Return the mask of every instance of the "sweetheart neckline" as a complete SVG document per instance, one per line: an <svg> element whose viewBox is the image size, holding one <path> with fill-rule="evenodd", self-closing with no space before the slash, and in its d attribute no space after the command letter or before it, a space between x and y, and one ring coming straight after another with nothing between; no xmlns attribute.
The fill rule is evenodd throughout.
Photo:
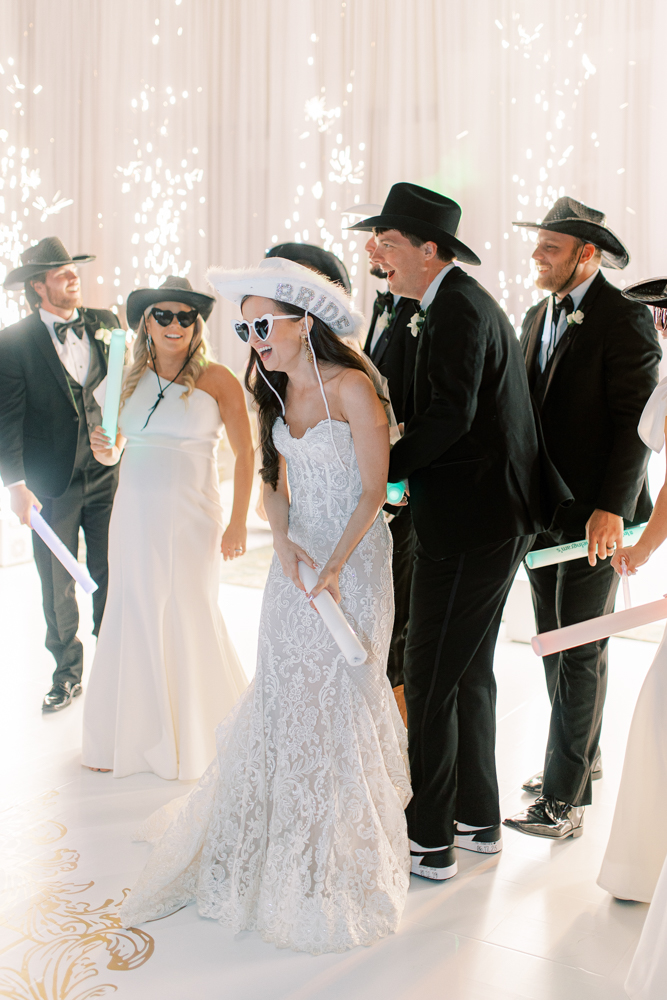
<svg viewBox="0 0 667 1000"><path fill-rule="evenodd" d="M279 417L278 419L282 422L288 434L293 441L302 441L310 431L314 430L323 424L329 422L329 418L324 418L315 425L308 427L300 437L295 437L292 433L289 426L283 418ZM332 418L330 423L336 423L349 426L348 421L339 420Z"/></svg>

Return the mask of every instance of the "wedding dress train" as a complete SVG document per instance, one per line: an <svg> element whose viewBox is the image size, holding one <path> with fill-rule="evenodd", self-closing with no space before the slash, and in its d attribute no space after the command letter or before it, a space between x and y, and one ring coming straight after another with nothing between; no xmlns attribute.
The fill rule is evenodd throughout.
<svg viewBox="0 0 667 1000"><path fill-rule="evenodd" d="M381 512L340 571L341 607L368 653L367 663L350 668L318 615L283 572L276 555L269 572L261 615L256 677L236 707L217 729L217 755L192 793L152 815L140 831L141 838L156 842L148 864L121 909L121 924L128 926L167 914L195 900L201 913L235 930L254 929L274 944L312 953L339 952L359 944L367 945L397 928L409 885L410 860L404 809L410 797L406 735L385 670L392 625L391 535ZM274 442L286 459L291 496L289 534L321 567L333 551L361 495L361 481L349 424L325 420L296 440L280 418L274 428Z"/></svg>

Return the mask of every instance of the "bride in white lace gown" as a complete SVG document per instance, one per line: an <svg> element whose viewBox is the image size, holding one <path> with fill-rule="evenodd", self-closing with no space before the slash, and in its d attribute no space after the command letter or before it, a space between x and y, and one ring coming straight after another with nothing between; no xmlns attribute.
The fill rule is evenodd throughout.
<svg viewBox="0 0 667 1000"><path fill-rule="evenodd" d="M244 322L236 330L253 347L250 366L260 371L248 378L259 407L265 502L276 550L264 594L255 680L217 731L217 756L193 792L150 817L139 834L156 845L145 869L120 911L124 926L163 916L195 900L201 913L235 930L254 929L277 946L319 954L371 943L398 928L409 884L409 852L404 809L410 797L406 735L385 670L393 616L390 535L380 507L384 498L389 446L386 416L359 357L339 341L318 314L336 317L342 332L356 321L346 293L299 265L273 257L251 272L214 272L209 278L221 294L243 304ZM326 587L336 597L369 656L364 665L350 668L305 593L296 569L299 558L321 571L313 595ZM311 348L322 366L322 395ZM307 306L318 296L311 315L292 301Z"/></svg>

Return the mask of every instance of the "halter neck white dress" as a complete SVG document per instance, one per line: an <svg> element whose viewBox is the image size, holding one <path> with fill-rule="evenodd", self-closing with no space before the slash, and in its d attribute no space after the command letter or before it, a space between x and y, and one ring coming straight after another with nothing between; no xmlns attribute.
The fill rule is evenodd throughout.
<svg viewBox="0 0 667 1000"><path fill-rule="evenodd" d="M155 813L143 826L139 837L156 843L148 864L120 910L124 927L165 915L195 900L201 913L235 930L254 929L275 945L318 954L369 944L397 928L409 886L410 858L404 809L410 797L406 735L385 670L392 625L391 537L381 511L340 572L341 607L369 655L365 665L349 667L319 616L274 559L268 577L261 616L256 676L237 707L217 730L217 756L191 794ZM296 440L280 418L273 427L274 443L286 459L290 489L289 534L321 566L330 557L361 495L361 480L349 424L325 420Z"/></svg>
<svg viewBox="0 0 667 1000"><path fill-rule="evenodd" d="M170 384L146 427L145 422L159 390L155 374L148 369L120 413L120 431L127 439L110 523L108 594L91 676L85 695L82 761L85 765L112 769L115 778L147 770L167 779L198 780L215 752L215 727L225 717L248 684L218 607L222 514L215 457L223 426L216 400L198 388L182 400L183 385Z"/></svg>

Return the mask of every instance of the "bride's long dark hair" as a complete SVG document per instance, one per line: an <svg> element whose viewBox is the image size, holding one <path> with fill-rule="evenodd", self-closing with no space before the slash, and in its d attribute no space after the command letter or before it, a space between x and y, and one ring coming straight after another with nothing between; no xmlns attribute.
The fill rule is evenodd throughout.
<svg viewBox="0 0 667 1000"><path fill-rule="evenodd" d="M245 376L245 385L254 398L258 412L259 440L262 456L262 465L260 472L261 479L276 491L279 474L279 454L273 441L272 430L276 419L282 416L282 410L275 394L256 370L257 366L261 366L261 370L285 403L288 376L285 372L269 371L263 366L258 353L252 348ZM310 334L313 349L318 361L368 373L368 369L362 356L344 342L320 319L310 314L313 322ZM291 304L273 300L274 312L286 315L305 316L305 310ZM249 297L245 296L241 304ZM384 402L384 397L378 397Z"/></svg>

